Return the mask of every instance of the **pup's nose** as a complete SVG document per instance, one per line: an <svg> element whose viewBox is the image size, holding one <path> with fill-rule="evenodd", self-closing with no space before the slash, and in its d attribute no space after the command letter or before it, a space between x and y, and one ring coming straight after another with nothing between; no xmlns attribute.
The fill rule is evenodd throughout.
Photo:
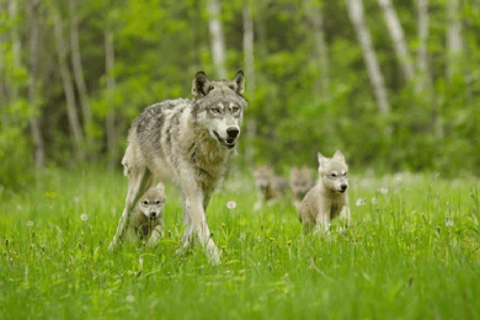
<svg viewBox="0 0 480 320"><path fill-rule="evenodd" d="M229 127L226 131L229 137L232 138L236 138L238 135L239 134L239 130L235 127Z"/></svg>
<svg viewBox="0 0 480 320"><path fill-rule="evenodd" d="M154 218L156 217L156 212L151 212L151 217Z"/></svg>
<svg viewBox="0 0 480 320"><path fill-rule="evenodd" d="M347 189L347 185L346 184L342 184L341 186L341 190L344 191Z"/></svg>

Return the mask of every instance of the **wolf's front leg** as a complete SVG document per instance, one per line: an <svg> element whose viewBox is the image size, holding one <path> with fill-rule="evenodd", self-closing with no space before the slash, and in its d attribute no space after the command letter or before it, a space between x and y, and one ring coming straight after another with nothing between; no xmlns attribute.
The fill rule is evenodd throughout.
<svg viewBox="0 0 480 320"><path fill-rule="evenodd" d="M163 236L163 226L161 225L157 225L152 231L149 239L146 244L146 247L152 249L157 247L159 241Z"/></svg>
<svg viewBox="0 0 480 320"><path fill-rule="evenodd" d="M330 226L330 220L328 215L326 212L320 211L315 221L315 226L313 232L314 236L315 235L323 233L328 233Z"/></svg>

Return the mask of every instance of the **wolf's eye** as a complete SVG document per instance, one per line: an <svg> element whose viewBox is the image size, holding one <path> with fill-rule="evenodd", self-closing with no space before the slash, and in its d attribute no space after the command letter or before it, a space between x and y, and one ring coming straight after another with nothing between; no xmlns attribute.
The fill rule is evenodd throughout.
<svg viewBox="0 0 480 320"><path fill-rule="evenodd" d="M150 203L146 200L144 200L143 203L143 205L147 205Z"/></svg>
<svg viewBox="0 0 480 320"><path fill-rule="evenodd" d="M158 205L161 203L160 200L157 200L155 203Z"/></svg>
<svg viewBox="0 0 480 320"><path fill-rule="evenodd" d="M335 173L331 173L331 177L336 177L338 175Z"/></svg>
<svg viewBox="0 0 480 320"><path fill-rule="evenodd" d="M215 114L216 114L220 113L220 109L218 108L211 108L211 112Z"/></svg>
<svg viewBox="0 0 480 320"><path fill-rule="evenodd" d="M232 107L232 109L231 109L233 114L237 114L240 110L240 108L238 107Z"/></svg>

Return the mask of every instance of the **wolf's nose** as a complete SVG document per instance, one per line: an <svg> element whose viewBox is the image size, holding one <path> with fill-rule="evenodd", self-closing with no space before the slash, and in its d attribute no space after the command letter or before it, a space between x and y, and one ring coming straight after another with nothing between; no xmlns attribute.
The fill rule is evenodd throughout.
<svg viewBox="0 0 480 320"><path fill-rule="evenodd" d="M226 131L229 137L232 138L236 138L238 136L239 132L239 130L237 128L233 127L229 127Z"/></svg>
<svg viewBox="0 0 480 320"><path fill-rule="evenodd" d="M341 186L341 190L344 191L347 189L347 185L346 184L342 184Z"/></svg>

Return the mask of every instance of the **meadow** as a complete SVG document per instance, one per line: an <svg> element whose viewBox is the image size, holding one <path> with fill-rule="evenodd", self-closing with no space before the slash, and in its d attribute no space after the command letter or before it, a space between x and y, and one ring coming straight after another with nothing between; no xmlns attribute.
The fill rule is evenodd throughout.
<svg viewBox="0 0 480 320"><path fill-rule="evenodd" d="M208 210L207 219L215 241L222 250L222 265L210 266L202 248L198 245L185 256L175 256L183 229L180 199L176 190L167 184L167 201L165 211L165 236L156 250L147 250L137 244L128 243L115 255L109 254L107 247L114 234L123 207L127 181L121 174L89 170L70 172L66 170L49 170L36 187L17 194L0 191L0 319L150 319L154 318L177 319L311 319L315 318L350 319L480 319L480 181L472 178L447 180L437 175L401 173L380 178L362 175L351 177L349 194L352 212L352 225L347 229L340 229L340 221L334 221L329 235L304 236L294 208L287 200L254 212L252 208L256 198L253 179L246 173L233 173L213 197ZM234 201L236 205L227 207L229 201Z"/></svg>

